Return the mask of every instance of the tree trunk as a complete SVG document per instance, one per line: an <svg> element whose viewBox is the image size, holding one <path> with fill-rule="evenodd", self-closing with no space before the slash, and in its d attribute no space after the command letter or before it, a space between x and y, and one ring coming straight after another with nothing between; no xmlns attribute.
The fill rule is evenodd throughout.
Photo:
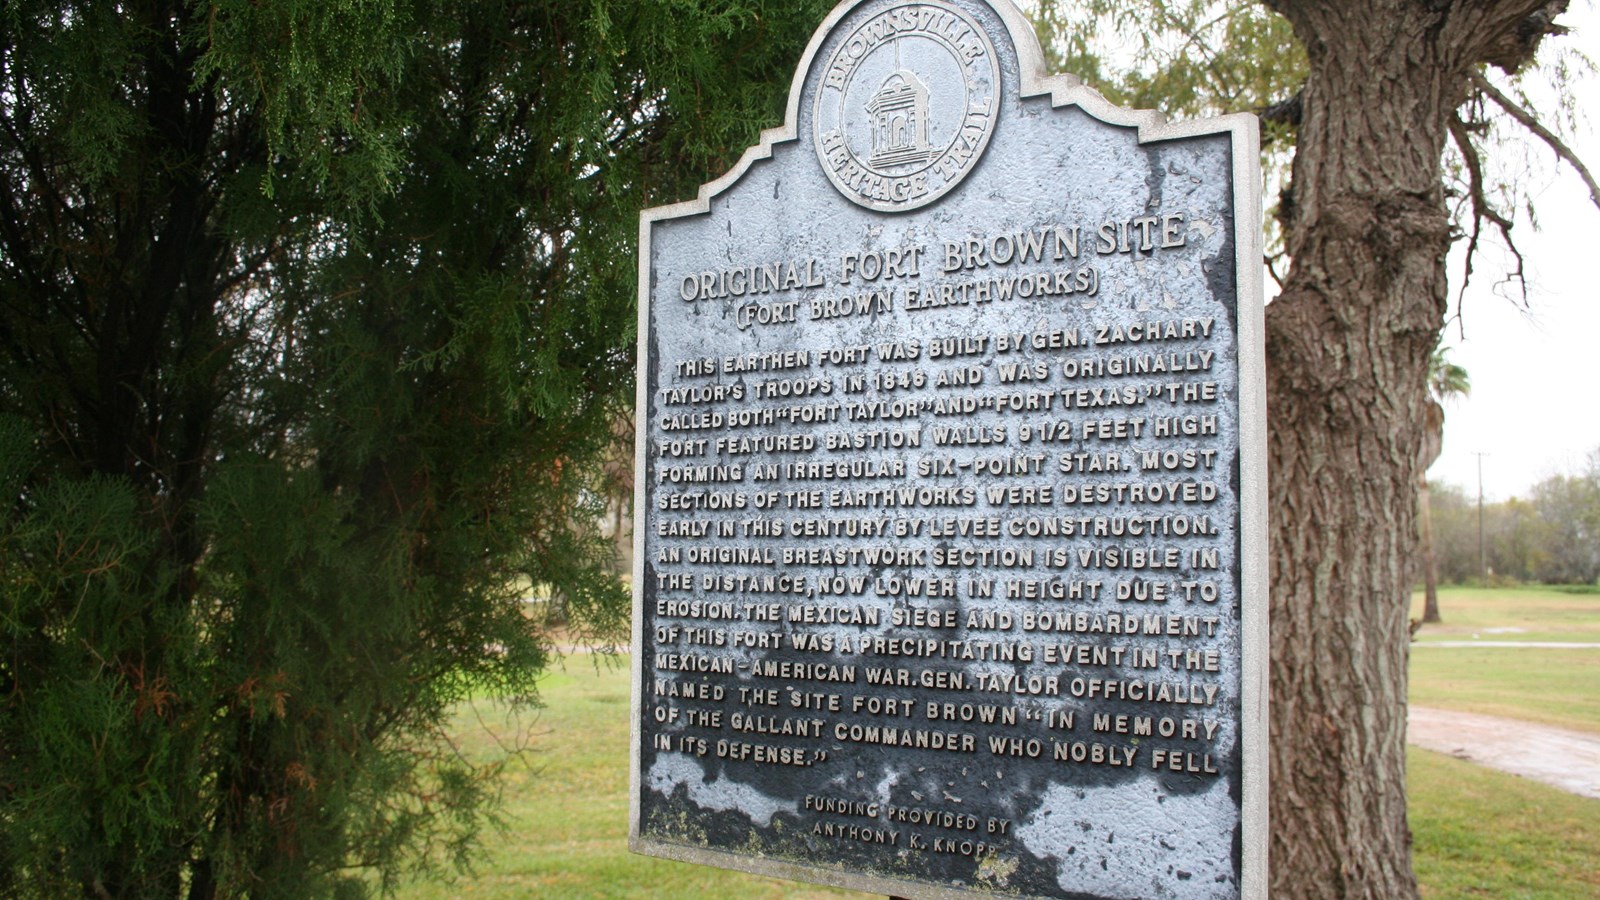
<svg viewBox="0 0 1600 900"><path fill-rule="evenodd" d="M1282 295L1267 309L1272 649L1271 692L1271 896L1416 898L1405 803L1405 740L1410 555L1416 539L1415 502L1429 363L1445 311L1450 224L1442 190L1441 159L1450 114L1469 96L1469 76L1492 42L1543 4L1526 0L1496 4L1462 2L1273 0L1307 49L1310 66L1289 196L1282 209L1292 264Z"/></svg>
<svg viewBox="0 0 1600 900"><path fill-rule="evenodd" d="M1418 499L1419 533L1425 592L1425 601L1422 622L1428 624L1441 622L1438 598L1436 557L1433 536L1430 491L1425 474L1419 478Z"/></svg>
<svg viewBox="0 0 1600 900"><path fill-rule="evenodd" d="M1425 589L1425 605L1422 623L1437 623L1441 621L1438 604L1436 558L1431 515L1431 498L1426 473L1442 452L1444 409L1438 401L1430 397L1425 407L1426 425L1423 442L1418 455L1417 499L1421 559Z"/></svg>

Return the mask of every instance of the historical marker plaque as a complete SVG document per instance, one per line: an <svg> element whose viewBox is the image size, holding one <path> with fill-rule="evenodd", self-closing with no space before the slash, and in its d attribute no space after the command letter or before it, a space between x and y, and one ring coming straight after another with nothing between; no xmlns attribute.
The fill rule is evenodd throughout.
<svg viewBox="0 0 1600 900"><path fill-rule="evenodd" d="M1171 125L1152 113L1119 110L1069 77L1046 77L1029 23L1005 0L864 0L840 4L815 35L794 81L786 122L694 201L649 211L642 220L632 842L640 852L886 893L932 896L970 891L1040 897L1210 897L1265 896L1265 504L1257 135L1250 116Z"/></svg>

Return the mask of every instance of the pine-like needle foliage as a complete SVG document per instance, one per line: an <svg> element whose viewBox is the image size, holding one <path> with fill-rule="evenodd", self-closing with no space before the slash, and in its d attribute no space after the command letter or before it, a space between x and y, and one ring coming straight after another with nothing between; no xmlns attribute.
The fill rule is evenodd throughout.
<svg viewBox="0 0 1600 900"><path fill-rule="evenodd" d="M494 806L495 772L455 754L441 727L450 705L473 691L528 700L549 647L519 597L532 583L557 588L577 621L603 629L626 620L626 597L608 570L610 546L592 530L601 503L594 460L631 388L637 210L684 196L778 119L794 62L825 4L750 0L601 0L555 3L340 0L88 3L11 0L0 11L0 895L296 897L361 893L466 853Z"/></svg>

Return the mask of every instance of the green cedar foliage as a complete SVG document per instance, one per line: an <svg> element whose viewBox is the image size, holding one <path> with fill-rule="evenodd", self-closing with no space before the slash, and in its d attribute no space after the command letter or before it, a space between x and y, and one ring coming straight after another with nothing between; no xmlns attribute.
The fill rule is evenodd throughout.
<svg viewBox="0 0 1600 900"><path fill-rule="evenodd" d="M550 644L520 602L531 584L558 590L578 625L615 635L626 621L626 597L607 571L611 547L593 531L601 501L594 458L612 438L607 424L631 397L638 209L684 198L780 118L794 62L827 3L780 0L599 0L541 3L350 0L83 3L10 0L0 11L0 896L301 896L363 894L444 863L463 863L494 808L496 771L456 754L442 727L450 705L475 692L529 701Z"/></svg>

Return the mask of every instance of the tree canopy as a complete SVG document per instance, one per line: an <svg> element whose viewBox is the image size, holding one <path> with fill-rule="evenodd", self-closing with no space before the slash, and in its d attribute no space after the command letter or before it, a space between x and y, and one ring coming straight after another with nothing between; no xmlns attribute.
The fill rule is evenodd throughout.
<svg viewBox="0 0 1600 900"><path fill-rule="evenodd" d="M1553 473L1532 486L1527 497L1484 504L1482 521L1484 542L1480 559L1479 508L1475 492L1450 484L1436 484L1432 492L1438 504L1437 521L1440 578L1455 583L1478 582L1486 565L1491 582L1536 582L1572 585L1594 585L1600 577L1600 449L1596 449L1574 471Z"/></svg>
<svg viewBox="0 0 1600 900"><path fill-rule="evenodd" d="M607 572L612 548L592 530L601 504L596 459L632 386L634 251L639 208L678 197L732 160L779 111L802 40L822 14L821 3L634 0L577 4L362 0L340 3L149 0L112 4L17 1L0 15L0 892L10 896L293 896L363 892L464 854L492 811L496 773L455 751L442 727L450 703L475 692L529 700L550 645L522 608L532 584L559 589L580 625L615 628L627 616L623 590Z"/></svg>
<svg viewBox="0 0 1600 900"><path fill-rule="evenodd" d="M457 754L440 727L449 704L475 690L529 698L549 647L519 602L529 584L559 587L582 622L616 624L625 607L596 534L598 455L630 383L637 209L686 195L779 119L795 58L829 3L770 0L597 0L585 4L355 0L340 3L152 0L107 4L13 0L0 13L0 894L47 896L291 896L362 891L465 852L493 804L494 774ZM1566 3L1275 2L1280 19L1250 4L1159 3L1134 14L1199 36L1115 100L1181 111L1226 95L1228 108L1258 108L1296 148L1281 221L1284 293L1268 316L1272 409L1276 876L1285 895L1409 895L1403 801L1404 575L1427 362L1442 322L1451 200L1495 226L1493 180L1446 153L1482 145L1484 112L1533 117L1488 66L1522 72ZM1081 51L1067 67L1099 84L1103 75ZM1082 8L1111 17L1130 7L1092 2Z"/></svg>

